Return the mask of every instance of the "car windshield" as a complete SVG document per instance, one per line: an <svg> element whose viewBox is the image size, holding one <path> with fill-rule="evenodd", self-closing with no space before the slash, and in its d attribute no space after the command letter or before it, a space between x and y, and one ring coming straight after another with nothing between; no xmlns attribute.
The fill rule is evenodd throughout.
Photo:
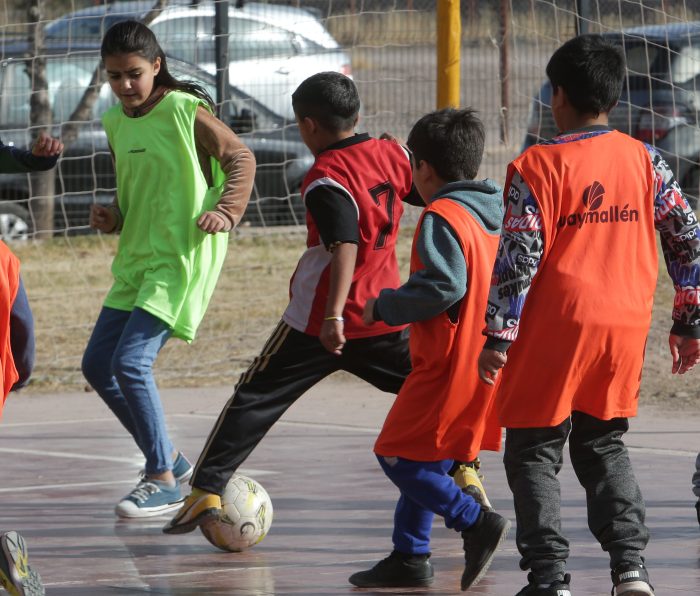
<svg viewBox="0 0 700 596"><path fill-rule="evenodd" d="M695 79L700 73L700 47L690 45L683 47L679 52L674 52L671 71L671 79L674 84L682 84L687 83Z"/></svg>
<svg viewBox="0 0 700 596"><path fill-rule="evenodd" d="M69 120L91 80L93 72L99 61L97 56L86 56L74 55L67 59L65 56L47 59L47 75L49 102L52 107L54 122L63 122ZM30 107L28 98L31 94L31 81L27 73L25 61L19 59L2 62L2 78L0 82L0 119L4 126L25 127L30 125ZM107 84L101 88L94 112L98 116L116 102Z"/></svg>
<svg viewBox="0 0 700 596"><path fill-rule="evenodd" d="M691 81L700 74L700 48L692 45L676 46L669 47L667 40L655 41L651 39L644 41L637 38L625 38L625 53L631 91L649 89L649 80L661 83L671 83L677 85L681 85Z"/></svg>
<svg viewBox="0 0 700 596"><path fill-rule="evenodd" d="M105 33L113 24L127 19L130 15L119 14L107 14L102 16L70 17L64 17L48 25L45 29L45 34L46 38L68 39L81 41L90 40L101 40Z"/></svg>
<svg viewBox="0 0 700 596"><path fill-rule="evenodd" d="M92 54L48 57L47 70L48 93L54 122L64 122L69 120L91 80L94 70L99 62L98 56ZM0 121L5 127L24 128L30 126L30 109L31 81L26 69L26 62L22 59L10 59L1 63L0 74ZM277 129L281 124L253 99L236 91L225 101L222 117L225 121L247 128L243 132ZM213 78L196 76L189 66L174 61L168 65L171 74L179 80L191 80L202 86L212 97L216 97L216 90ZM97 119L108 109L117 102L108 84L103 83L93 110L93 118Z"/></svg>

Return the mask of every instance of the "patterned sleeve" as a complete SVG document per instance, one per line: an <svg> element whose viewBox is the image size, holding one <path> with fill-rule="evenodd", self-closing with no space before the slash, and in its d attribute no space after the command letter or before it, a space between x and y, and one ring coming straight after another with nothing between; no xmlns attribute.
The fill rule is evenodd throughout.
<svg viewBox="0 0 700 596"><path fill-rule="evenodd" d="M506 207L501 236L493 271L486 316L486 348L505 351L516 338L518 333L520 316L533 279L537 272L544 247L544 241L541 216L538 206L527 185L518 172L510 165L505 193Z"/></svg>
<svg viewBox="0 0 700 596"><path fill-rule="evenodd" d="M652 146L647 146L653 163L655 178L655 192L654 209L655 225L660 234L662 249L667 269L674 285L675 295L672 317L674 322L671 332L682 336L700 338L700 232L696 215L687 202L670 168L661 155Z"/></svg>

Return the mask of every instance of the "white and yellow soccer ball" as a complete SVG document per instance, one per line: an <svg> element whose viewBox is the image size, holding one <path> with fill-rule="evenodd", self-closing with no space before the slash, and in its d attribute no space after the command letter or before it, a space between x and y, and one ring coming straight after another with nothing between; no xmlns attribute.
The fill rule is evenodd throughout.
<svg viewBox="0 0 700 596"><path fill-rule="evenodd" d="M269 531L273 517L273 510L272 503L268 494L261 484L250 478L240 475L234 475L229 481L222 496L222 513L219 519L200 526L202 533L210 543L222 550L232 552L239 552L250 548L261 541Z"/></svg>

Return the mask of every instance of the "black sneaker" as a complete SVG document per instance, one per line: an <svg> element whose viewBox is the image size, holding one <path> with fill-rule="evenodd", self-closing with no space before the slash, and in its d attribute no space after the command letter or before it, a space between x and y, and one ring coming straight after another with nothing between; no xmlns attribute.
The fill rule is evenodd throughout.
<svg viewBox="0 0 700 596"><path fill-rule="evenodd" d="M358 587L365 588L400 587L422 587L432 585L434 578L433 568L428 559L430 555L416 555L401 553L394 550L389 556L378 563L371 569L353 574L349 579L350 583Z"/></svg>
<svg viewBox="0 0 700 596"><path fill-rule="evenodd" d="M613 588L611 592L612 596L654 596L653 588L650 584L648 574L646 569L643 565L631 563L621 563L611 572L613 584Z"/></svg>
<svg viewBox="0 0 700 596"><path fill-rule="evenodd" d="M570 583L571 579L569 574L565 574L563 581L554 582L546 587L540 587L536 581L533 573L528 573L528 585L516 594L516 596L571 596L570 587Z"/></svg>
<svg viewBox="0 0 700 596"><path fill-rule="evenodd" d="M509 521L493 511L482 511L477 523L473 526L462 532L465 555L465 568L461 581L461 590L465 591L470 587L478 583L485 574L491 563L498 547L505 538L511 525Z"/></svg>

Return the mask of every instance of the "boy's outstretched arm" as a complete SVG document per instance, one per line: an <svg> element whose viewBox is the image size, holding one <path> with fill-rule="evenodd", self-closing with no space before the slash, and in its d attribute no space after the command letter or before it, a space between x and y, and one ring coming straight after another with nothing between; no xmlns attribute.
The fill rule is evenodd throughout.
<svg viewBox="0 0 700 596"><path fill-rule="evenodd" d="M533 279L538 271L544 248L544 239L539 208L526 183L515 169L510 165L504 192L506 207L499 245L492 276L484 333L487 338L479 360L479 376L485 383L492 384L506 361L506 353L512 342L517 338L521 314Z"/></svg>
<svg viewBox="0 0 700 596"><path fill-rule="evenodd" d="M33 316L21 276L18 289L10 314L10 342L13 358L19 377L12 390L18 389L27 384L33 370L35 359L35 346L34 323Z"/></svg>
<svg viewBox="0 0 700 596"><path fill-rule="evenodd" d="M383 289L377 298L367 302L363 314L363 321L368 325L380 320L390 325L396 326L429 319L446 311L451 315L451 307L456 306L466 293L467 287L467 268L459 240L447 221L436 213L428 213L423 217L417 239L417 251L424 268L414 272L402 286L396 289ZM454 314L455 318L459 307Z"/></svg>
<svg viewBox="0 0 700 596"><path fill-rule="evenodd" d="M41 133L30 151L11 146L5 145L0 141L0 173L21 173L35 171L43 171L51 169L55 166L59 156L63 149L63 145L60 141Z"/></svg>
<svg viewBox="0 0 700 596"><path fill-rule="evenodd" d="M661 156L654 148L647 146L654 167L656 188L654 205L655 225L660 234L662 249L668 272L674 284L675 292L674 305L672 314L673 324L669 338L669 346L672 358L672 373L683 374L700 362L700 231L696 215L687 202L670 168Z"/></svg>
<svg viewBox="0 0 700 596"><path fill-rule="evenodd" d="M321 240L328 251L332 253L329 288L324 317L319 339L325 349L339 356L345 343L343 314L354 272L359 238L358 212L354 202L345 192L331 185L320 185L307 192L304 198L305 205L316 225Z"/></svg>
<svg viewBox="0 0 700 596"><path fill-rule="evenodd" d="M321 328L319 339L324 347L333 354L340 355L346 341L344 334L344 323L342 315L352 281L357 255L357 244L351 243L339 243L332 248L331 268L330 273L329 290L324 317L324 321Z"/></svg>

